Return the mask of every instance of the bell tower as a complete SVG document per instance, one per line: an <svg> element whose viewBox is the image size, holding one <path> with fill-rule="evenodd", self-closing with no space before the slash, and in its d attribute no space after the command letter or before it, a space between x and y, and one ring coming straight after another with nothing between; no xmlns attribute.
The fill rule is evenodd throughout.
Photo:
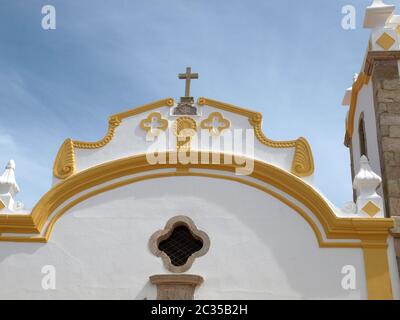
<svg viewBox="0 0 400 320"><path fill-rule="evenodd" d="M396 6L384 4L382 0L375 0L366 10L363 27L371 30L366 52L360 73L355 76L352 87L347 90L342 104L349 107L346 123L345 145L349 148L350 152L353 181L363 162L368 158L371 169L383 178L377 193L385 200L383 204L386 217L393 217L400 222L400 81L399 77L400 65L400 16L394 14ZM396 238L396 254L400 262L400 238ZM359 191L355 191L355 199L360 196ZM400 237L400 233L394 232L396 234Z"/></svg>

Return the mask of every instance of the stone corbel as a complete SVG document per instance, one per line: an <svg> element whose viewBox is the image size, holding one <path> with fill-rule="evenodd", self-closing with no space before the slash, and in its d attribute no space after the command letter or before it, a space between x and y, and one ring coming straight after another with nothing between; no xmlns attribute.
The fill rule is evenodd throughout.
<svg viewBox="0 0 400 320"><path fill-rule="evenodd" d="M194 295L195 289L202 284L204 280L201 276L195 275L186 275L155 275L150 277L150 281L152 284L157 286L157 300L194 300Z"/></svg>

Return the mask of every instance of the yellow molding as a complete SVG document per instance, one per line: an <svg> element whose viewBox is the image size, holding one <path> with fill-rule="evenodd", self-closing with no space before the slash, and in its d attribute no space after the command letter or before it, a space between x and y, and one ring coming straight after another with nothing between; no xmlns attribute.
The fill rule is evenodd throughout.
<svg viewBox="0 0 400 320"><path fill-rule="evenodd" d="M312 152L307 140L303 138L293 141L285 141L279 142L268 139L262 131L262 114L246 109L206 98L201 98L197 101L200 106L207 105L223 110L238 114L249 118L249 123L253 126L256 138L263 144L272 148L295 148L295 153L292 165L291 172L300 177L304 177L312 175L314 171L314 162ZM168 98L151 103L135 109L129 110L125 112L116 114L110 117L108 131L104 138L96 142L90 142L76 141L68 139L64 142L59 151L56 158L53 169L54 176L60 179L65 179L75 174L76 169L75 158L75 148L82 149L95 149L103 147L109 143L114 137L115 130L121 123L123 119L129 117L156 109L163 106L167 106L171 107L175 105L175 101L171 98Z"/></svg>
<svg viewBox="0 0 400 320"><path fill-rule="evenodd" d="M364 248L363 251L366 277L367 281L368 299L373 300L392 300L393 297L389 265L388 262L387 249L384 246L376 248Z"/></svg>
<svg viewBox="0 0 400 320"><path fill-rule="evenodd" d="M190 151L192 138L197 132L197 122L192 118L187 116L183 116L178 118L173 125L173 132L177 138L176 143L176 147L177 151L184 152L183 150Z"/></svg>
<svg viewBox="0 0 400 320"><path fill-rule="evenodd" d="M175 103L174 99L170 98L167 98L124 112L112 115L109 119L109 125L107 133L101 140L94 142L75 141L70 139L67 139L60 148L56 157L53 168L53 175L60 179L65 179L75 174L76 169L75 156L75 148L82 149L96 149L106 146L113 138L115 133L115 129L121 124L122 120L128 117L156 109L163 106L173 107Z"/></svg>
<svg viewBox="0 0 400 320"><path fill-rule="evenodd" d="M324 229L328 239L372 239L381 240L388 236L388 230L392 228L394 223L392 219L344 219L338 218L320 194L314 188L295 176L274 166L255 160L253 177L276 187L306 205L317 217ZM22 225L27 224L35 226L37 230L42 230L49 216L64 202L83 191L114 179L137 173L142 173L158 169L177 168L176 164L150 165L147 161L146 154L117 160L96 166L78 173L56 185L46 193L34 208L30 217L8 216L0 220L0 233L5 233L4 228L9 228L11 221L22 221ZM238 168L233 164L223 164L224 154L217 154L220 158L222 164L200 164L178 165L183 168L190 169L192 168L233 172ZM188 170L174 173L177 174L190 174ZM198 153L199 159L205 154ZM207 157L213 157L216 155L211 153Z"/></svg>
<svg viewBox="0 0 400 320"><path fill-rule="evenodd" d="M203 120L200 125L201 128L209 131L210 135L217 136L219 136L225 129L229 129L231 126L231 122L227 119L225 119L221 113L217 112L214 112L209 115L207 119ZM221 124L221 125L216 128L214 128L212 124L216 117Z"/></svg>
<svg viewBox="0 0 400 320"><path fill-rule="evenodd" d="M357 79L354 83L352 87L351 101L346 125L346 130L345 145L348 146L350 145L354 130L355 115L356 113L358 97L359 93L364 85L368 84L370 79L370 76L368 76L364 73L360 73Z"/></svg>
<svg viewBox="0 0 400 320"><path fill-rule="evenodd" d="M165 106L172 107L176 104L175 103L174 99L170 98L166 98L155 102L150 103L137 108L126 111L121 113L115 114L111 117L119 118L118 119L122 120L126 118L156 109Z"/></svg>
<svg viewBox="0 0 400 320"><path fill-rule="evenodd" d="M175 103L173 98L167 98L148 104L142 106L128 111L112 115L109 119L109 125L108 130L104 138L96 142L73 141L73 147L80 149L95 149L103 147L111 141L114 136L115 130L121 123L123 119L139 114L159 108L165 106L173 106Z"/></svg>
<svg viewBox="0 0 400 320"><path fill-rule="evenodd" d="M312 152L309 144L305 138L300 138L294 141L274 141L266 137L262 130L262 123L263 117L261 113L256 112L229 104L209 99L203 97L198 100L198 105L206 105L226 111L242 115L243 116L248 117L250 124L253 126L256 138L263 144L272 148L295 148L295 153L292 165L291 172L300 177L306 177L312 175L314 172L314 162Z"/></svg>
<svg viewBox="0 0 400 320"><path fill-rule="evenodd" d="M202 97L198 99L198 105L202 106L206 105L211 106L218 109L230 112L244 116L250 119L250 118L257 117L261 117L260 120L262 119L262 114L254 111L229 104L214 100L203 97Z"/></svg>
<svg viewBox="0 0 400 320"><path fill-rule="evenodd" d="M150 132L152 129L152 127L146 124L153 122L152 121L155 117L160 125L160 126L155 129L159 130L160 131L158 132L167 130L168 126L169 125L168 120L162 118L162 117L161 113L157 112L152 112L154 113L151 113L144 119L140 122L140 128L146 132Z"/></svg>
<svg viewBox="0 0 400 320"><path fill-rule="evenodd" d="M109 143L112 139L114 136L115 130L121 123L121 119L117 117L113 116L109 118L109 126L108 131L105 137L100 140L96 142L95 142L73 141L73 146L74 148L83 149L95 149L103 147Z"/></svg>
<svg viewBox="0 0 400 320"><path fill-rule="evenodd" d="M7 233L30 234L39 234L40 230L37 227L37 221L34 220L32 215L13 215L10 214L6 215L0 215L0 233Z"/></svg>
<svg viewBox="0 0 400 320"><path fill-rule="evenodd" d="M53 175L60 179L64 179L74 174L76 170L75 159L74 147L74 143L71 139L67 139L60 148L56 157L53 168Z"/></svg>
<svg viewBox="0 0 400 320"><path fill-rule="evenodd" d="M172 164L160 165L149 165L145 155L132 157L113 161L89 169L76 174L54 186L49 192L45 194L35 207L30 216L0 216L0 233L25 233L29 229L34 229L32 233L40 232L41 236L0 236L0 241L23 242L48 242L56 222L69 210L78 204L94 196L126 185L145 180L184 176L196 176L227 180L244 184L269 194L287 205L300 214L311 227L321 248L358 248L363 250L364 256L368 293L369 299L392 299L392 292L387 253L388 247L387 240L390 230L394 225L394 219L376 219L338 218L324 199L316 190L296 176L271 165L256 160L252 177L267 184L271 185L297 200L305 206L315 215L323 229L322 231L313 220L304 210L284 196L258 183L235 176L228 176L220 174L193 172L189 172L190 168L235 172L236 165L192 164L185 166L179 165L189 170L183 171L156 173L150 171L178 167ZM113 183L93 190L75 199L63 206L68 200L84 191L110 181L137 173L148 173L148 174ZM326 242L321 232L324 232L327 239L360 240L359 242ZM219 154L222 164L225 155ZM53 217L52 214L59 208L61 208ZM204 154L198 153L200 159Z"/></svg>

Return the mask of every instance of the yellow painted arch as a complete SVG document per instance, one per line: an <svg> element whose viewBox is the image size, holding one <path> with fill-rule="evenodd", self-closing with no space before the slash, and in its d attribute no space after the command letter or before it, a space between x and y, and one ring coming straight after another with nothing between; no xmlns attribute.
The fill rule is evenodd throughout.
<svg viewBox="0 0 400 320"><path fill-rule="evenodd" d="M139 173L150 172L157 169L178 168L174 175L190 175L188 170L192 168L233 172L238 168L235 164L223 164L225 154L219 154L221 164L192 164L186 165L167 164L149 165L145 154L121 159L105 163L80 172L62 181L47 192L40 200L32 211L29 226L27 217L10 216L0 221L0 233L40 233L53 212L69 199L85 190L115 179ZM315 189L296 176L272 165L254 159L254 171L252 177L273 186L291 196L307 207L317 218L321 224L328 239L355 239L379 242L387 237L389 229L393 227L393 219L378 219L338 218L324 199ZM238 182L246 183L244 179L235 178L229 178Z"/></svg>
<svg viewBox="0 0 400 320"><path fill-rule="evenodd" d="M303 209L283 196L260 184L235 176L230 176L214 173L189 172L191 168L231 172L235 172L237 166L233 164L223 164L225 155L219 154L221 164L192 164L186 165L168 164L149 165L145 154L117 160L99 165L78 173L64 180L55 186L40 199L29 217L8 216L0 218L0 233L9 233L22 234L35 233L41 236L0 236L0 241L47 242L55 224L63 214L80 202L101 193L139 181L175 176L200 176L218 179L223 179L245 184L270 194L290 207L300 214L311 227L315 234L321 248L331 247L342 248L362 248L364 253L369 297L373 299L388 299L392 298L390 275L387 254L387 240L390 230L394 224L393 219L376 219L338 218L325 200L315 189L299 178L294 175L267 163L254 160L254 173L250 176L282 191L297 200L305 206L313 213L320 223L327 239L360 240L359 242L328 242L324 241L321 231L315 223ZM84 191L119 178L130 176L138 173L146 175L131 178L101 187L91 191L73 200L56 213L50 220L51 215L68 200ZM170 168L178 170L172 172L154 173L150 171ZM210 158L216 154L208 154ZM199 159L203 156L198 153Z"/></svg>

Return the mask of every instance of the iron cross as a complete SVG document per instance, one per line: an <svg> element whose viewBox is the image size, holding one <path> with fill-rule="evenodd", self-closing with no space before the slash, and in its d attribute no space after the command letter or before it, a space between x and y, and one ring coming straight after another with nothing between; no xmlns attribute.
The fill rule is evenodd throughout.
<svg viewBox="0 0 400 320"><path fill-rule="evenodd" d="M194 79L198 79L199 77L198 73L191 73L191 67L189 67L186 69L186 73L182 74L179 74L179 79L184 79L186 80L185 89L185 97L190 97L190 88L191 80Z"/></svg>

